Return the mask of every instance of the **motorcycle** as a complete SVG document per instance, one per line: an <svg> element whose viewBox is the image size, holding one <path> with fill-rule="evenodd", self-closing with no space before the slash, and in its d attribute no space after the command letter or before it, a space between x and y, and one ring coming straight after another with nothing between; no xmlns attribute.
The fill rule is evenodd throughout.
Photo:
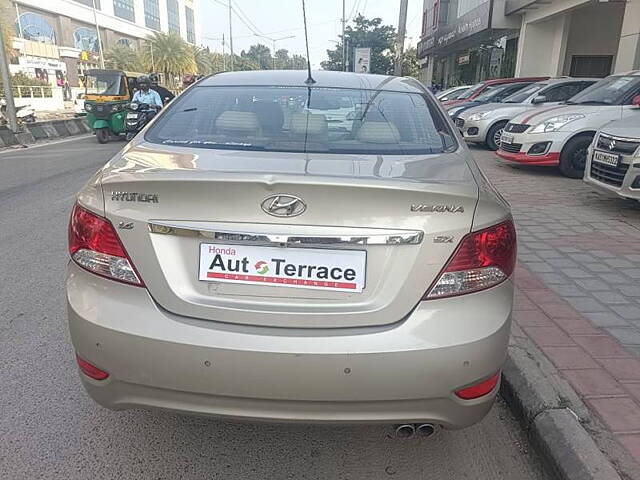
<svg viewBox="0 0 640 480"><path fill-rule="evenodd" d="M32 123L36 121L35 112L33 108L28 105L16 107L16 115L18 123ZM6 101L3 97L0 101L0 124L4 125L8 123L8 120L6 110Z"/></svg>
<svg viewBox="0 0 640 480"><path fill-rule="evenodd" d="M127 113L125 123L126 140L129 141L134 138L137 133L142 130L145 126L157 113L161 107L154 105L150 105L146 103L131 102L127 108Z"/></svg>

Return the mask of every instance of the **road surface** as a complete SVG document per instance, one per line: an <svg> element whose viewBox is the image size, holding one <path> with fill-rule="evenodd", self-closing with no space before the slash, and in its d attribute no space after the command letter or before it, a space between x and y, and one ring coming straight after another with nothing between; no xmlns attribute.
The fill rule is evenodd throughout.
<svg viewBox="0 0 640 480"><path fill-rule="evenodd" d="M63 282L67 260L66 239L68 218L76 193L89 176L125 144L121 141L99 146L94 138L83 138L62 143L0 153L0 395L0 479L213 479L328 479L541 480L549 478L506 406L499 401L483 423L460 432L445 432L432 439L397 440L389 437L391 429L383 426L340 427L233 423L207 418L186 417L170 413L140 411L112 412L95 405L85 394L79 382L66 325Z"/></svg>

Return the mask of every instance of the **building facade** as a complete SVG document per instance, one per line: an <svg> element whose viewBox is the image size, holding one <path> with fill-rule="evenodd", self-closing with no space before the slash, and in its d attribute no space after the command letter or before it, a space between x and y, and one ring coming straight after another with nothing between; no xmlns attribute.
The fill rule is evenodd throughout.
<svg viewBox="0 0 640 480"><path fill-rule="evenodd" d="M517 76L565 76L602 77L612 73L640 69L640 0L499 0L424 0L423 30L418 49L423 81L447 86L473 83L490 78Z"/></svg>
<svg viewBox="0 0 640 480"><path fill-rule="evenodd" d="M14 0L16 35L13 46L19 53L17 60L11 67L12 72L22 72L45 79L52 85L61 86L65 80L73 87L79 85L83 72L91 68L100 68L99 36L104 51L118 44L139 49L142 40L156 32L177 32L189 43L198 44L200 36L197 6L193 0ZM95 24L99 26L100 36Z"/></svg>

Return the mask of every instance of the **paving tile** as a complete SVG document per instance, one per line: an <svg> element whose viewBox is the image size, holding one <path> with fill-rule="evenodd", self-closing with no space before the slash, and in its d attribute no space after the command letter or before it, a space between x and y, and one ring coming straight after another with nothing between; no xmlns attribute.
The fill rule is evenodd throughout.
<svg viewBox="0 0 640 480"><path fill-rule="evenodd" d="M550 284L549 286L554 292L563 297L576 296L584 296L585 292L579 288L574 285L560 284Z"/></svg>
<svg viewBox="0 0 640 480"><path fill-rule="evenodd" d="M526 290L525 293L530 300L536 305L547 304L565 304L564 300L548 288L541 289L536 289Z"/></svg>
<svg viewBox="0 0 640 480"><path fill-rule="evenodd" d="M567 256L574 260L581 263L590 263L598 261L596 258L588 254L581 253L575 254L571 254L571 253Z"/></svg>
<svg viewBox="0 0 640 480"><path fill-rule="evenodd" d="M557 285L567 285L567 278L560 274L554 273L538 273L537 275L540 279L540 280L546 284L550 287Z"/></svg>
<svg viewBox="0 0 640 480"><path fill-rule="evenodd" d="M523 327L524 331L540 346L570 346L575 345L572 339L558 327L553 325L551 326L537 326Z"/></svg>
<svg viewBox="0 0 640 480"><path fill-rule="evenodd" d="M521 295L523 296L514 296L514 304L513 311L524 311L537 310L536 306L527 296Z"/></svg>
<svg viewBox="0 0 640 480"><path fill-rule="evenodd" d="M601 259L608 258L612 258L616 256L616 255L611 252L603 250L592 250L591 253L593 255L597 258Z"/></svg>
<svg viewBox="0 0 640 480"><path fill-rule="evenodd" d="M614 273L605 273L603 274L598 274L599 278L612 285L617 284L628 284L630 279L622 275Z"/></svg>
<svg viewBox="0 0 640 480"><path fill-rule="evenodd" d="M624 434L620 435L616 435L616 438L621 445L627 450L636 461L640 463L640 434Z"/></svg>
<svg viewBox="0 0 640 480"><path fill-rule="evenodd" d="M577 279L582 278L590 278L594 275L593 274L582 269L578 268L562 268L561 272L571 278Z"/></svg>
<svg viewBox="0 0 640 480"><path fill-rule="evenodd" d="M619 381L622 382L636 381L640 382L640 359L634 358L626 358L624 359L599 359L598 362Z"/></svg>
<svg viewBox="0 0 640 480"><path fill-rule="evenodd" d="M553 326L554 324L549 317L548 318L545 314L538 310L532 311L520 311L514 312L513 318L519 325L524 327L535 326Z"/></svg>
<svg viewBox="0 0 640 480"><path fill-rule="evenodd" d="M603 369L599 368L597 369L563 370L562 373L576 389L580 395L588 397L593 396L604 396L623 395L627 394L626 390L616 381L616 379Z"/></svg>
<svg viewBox="0 0 640 480"><path fill-rule="evenodd" d="M640 332L637 328L631 327L606 327L603 329L616 338L619 342L625 345L640 345Z"/></svg>
<svg viewBox="0 0 640 480"><path fill-rule="evenodd" d="M628 326L631 324L621 317L616 314L612 312L587 312L582 315L591 321L595 325L599 327L622 326Z"/></svg>
<svg viewBox="0 0 640 480"><path fill-rule="evenodd" d="M587 264L583 264L583 267L593 272L600 273L604 273L613 272L613 269L607 265L599 263L585 263Z"/></svg>
<svg viewBox="0 0 640 480"><path fill-rule="evenodd" d="M594 409L608 426L615 432L636 431L640 431L640 406L629 396L624 398L601 398L588 400L588 402Z"/></svg>
<svg viewBox="0 0 640 480"><path fill-rule="evenodd" d="M566 346L562 347L540 347L547 356L555 365L559 369L581 369L590 368L588 369L598 368L598 365L595 360L584 351L581 347L575 346Z"/></svg>
<svg viewBox="0 0 640 480"><path fill-rule="evenodd" d="M630 297L640 297L640 282L636 282L639 284L633 285L622 285L618 287L618 291L624 295Z"/></svg>
<svg viewBox="0 0 640 480"><path fill-rule="evenodd" d="M625 255L623 256L632 262L634 262L640 264L640 254L631 254L627 255Z"/></svg>
<svg viewBox="0 0 640 480"><path fill-rule="evenodd" d="M539 250L535 253L540 257L546 259L554 259L563 258L563 254L555 250Z"/></svg>
<svg viewBox="0 0 640 480"><path fill-rule="evenodd" d="M613 257L615 258L603 259L604 263L615 268L630 268L635 267L633 263L623 258L619 258Z"/></svg>
<svg viewBox="0 0 640 480"><path fill-rule="evenodd" d="M525 254L519 253L518 256L518 261L523 262L529 263L530 262L541 262L542 260L538 255L532 254Z"/></svg>
<svg viewBox="0 0 640 480"><path fill-rule="evenodd" d="M566 303L557 304L555 303L550 303L546 304L544 303L539 305L540 309L551 318L569 318L580 317L579 313L576 310ZM580 296L575 298L581 298Z"/></svg>
<svg viewBox="0 0 640 480"><path fill-rule="evenodd" d="M554 318L553 322L563 330L571 335L599 335L603 332L598 328L594 326L587 319L576 317L574 318Z"/></svg>
<svg viewBox="0 0 640 480"><path fill-rule="evenodd" d="M597 278L590 278L588 279L579 279L575 280L575 283L586 290L590 292L611 290L612 286L608 283L601 280Z"/></svg>
<svg viewBox="0 0 640 480"><path fill-rule="evenodd" d="M594 297L601 302L608 305L613 305L628 304L629 300L625 297L617 292L607 291L601 292L592 292L593 297Z"/></svg>
<svg viewBox="0 0 640 480"><path fill-rule="evenodd" d="M617 314L623 318L630 320L640 320L640 307L631 305L627 306L620 305L622 306L613 306L611 307Z"/></svg>
<svg viewBox="0 0 640 480"><path fill-rule="evenodd" d="M629 357L630 355L620 346L616 340L608 336L582 336L574 335L572 337L574 341L585 349L592 357L597 359L604 358Z"/></svg>
<svg viewBox="0 0 640 480"><path fill-rule="evenodd" d="M533 262L531 263L527 263L527 268L533 272L538 273L542 272L546 273L550 273L554 271L554 268L550 265L546 263L542 262Z"/></svg>
<svg viewBox="0 0 640 480"><path fill-rule="evenodd" d="M609 311L607 307L596 300L592 298L584 297L570 297L565 300L574 307L576 311L583 312L604 312Z"/></svg>

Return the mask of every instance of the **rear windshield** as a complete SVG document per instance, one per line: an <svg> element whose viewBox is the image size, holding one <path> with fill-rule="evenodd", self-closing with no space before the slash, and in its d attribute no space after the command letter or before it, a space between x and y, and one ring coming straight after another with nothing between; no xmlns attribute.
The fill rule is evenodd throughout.
<svg viewBox="0 0 640 480"><path fill-rule="evenodd" d="M463 94L458 98L461 99L467 99L469 98L480 90L485 86L485 83L479 83L472 86Z"/></svg>
<svg viewBox="0 0 640 480"><path fill-rule="evenodd" d="M624 103L629 103L634 95L640 94L640 76L611 76L601 80L572 97L566 104L603 105L620 105Z"/></svg>
<svg viewBox="0 0 640 480"><path fill-rule="evenodd" d="M148 132L145 138L150 142L201 148L290 152L314 152L368 154L417 154L440 153L455 148L456 144L445 120L431 100L420 94L369 90L293 87L229 86L211 87L202 86L193 88L181 96Z"/></svg>
<svg viewBox="0 0 640 480"><path fill-rule="evenodd" d="M499 102L516 92L521 90L531 84L531 82L526 83L524 82L518 82L516 83L510 83L492 86L488 87L483 93L474 99L474 101L483 102Z"/></svg>
<svg viewBox="0 0 640 480"><path fill-rule="evenodd" d="M528 99L532 95L539 91L543 88L547 86L547 84L535 83L517 92L507 97L503 101L503 103L521 103Z"/></svg>

